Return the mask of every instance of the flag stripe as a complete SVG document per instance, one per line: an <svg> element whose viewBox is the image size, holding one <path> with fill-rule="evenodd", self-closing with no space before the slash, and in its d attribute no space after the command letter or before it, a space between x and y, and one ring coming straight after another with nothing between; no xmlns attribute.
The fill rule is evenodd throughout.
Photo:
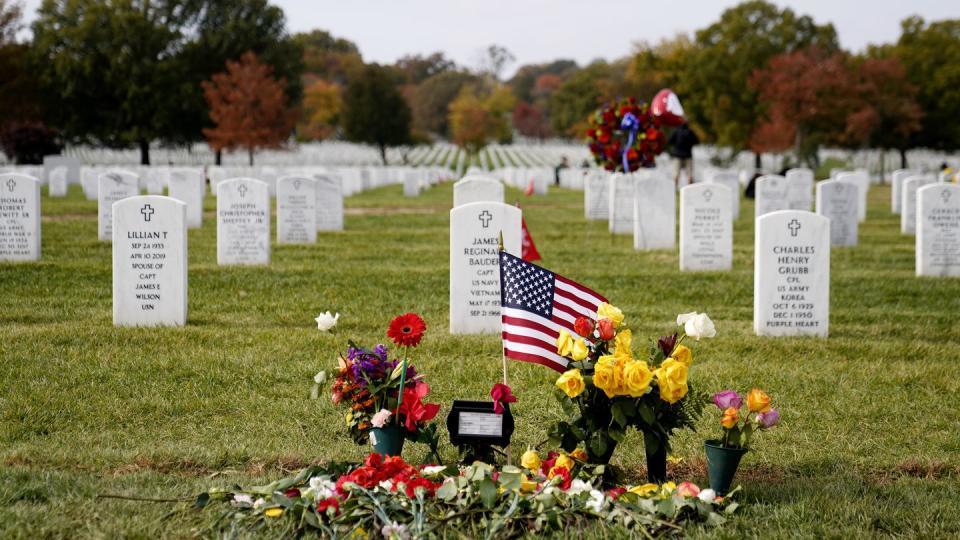
<svg viewBox="0 0 960 540"><path fill-rule="evenodd" d="M539 337L520 334L516 334L506 331L502 332L502 338L510 343L511 347L517 344L522 344L534 346L542 349L545 345L549 346L549 343Z"/></svg>
<svg viewBox="0 0 960 540"><path fill-rule="evenodd" d="M558 286L559 287L555 287L555 298L562 298L572 305L574 303L586 309L592 319L594 318L599 304L592 303L577 295Z"/></svg>
<svg viewBox="0 0 960 540"><path fill-rule="evenodd" d="M607 302L607 299L601 295L585 287L562 276L554 274L556 282L560 284L562 288L580 294L591 302L596 303L599 307L599 304Z"/></svg>
<svg viewBox="0 0 960 540"><path fill-rule="evenodd" d="M557 294L554 297L555 307L559 308L559 307L563 306L564 310L572 313L575 317L584 316L592 320L596 318L596 309L591 310Z"/></svg>
<svg viewBox="0 0 960 540"><path fill-rule="evenodd" d="M508 348L503 349L507 357L519 360L537 363L554 369L561 372L565 371L568 361L558 355L546 352L541 347L522 344L517 344L511 343Z"/></svg>
<svg viewBox="0 0 960 540"><path fill-rule="evenodd" d="M549 335L553 336L554 340L559 336L559 331L563 328L552 321L523 311L510 308L502 308L502 323L528 327Z"/></svg>
<svg viewBox="0 0 960 540"><path fill-rule="evenodd" d="M554 310L553 315L553 321L568 329L573 330L574 328L575 317L572 316L559 310Z"/></svg>
<svg viewBox="0 0 960 540"><path fill-rule="evenodd" d="M531 328L524 327L506 324L504 324L502 333L505 340L508 333L513 336L522 336L538 340L544 343L549 347L556 348L557 338Z"/></svg>

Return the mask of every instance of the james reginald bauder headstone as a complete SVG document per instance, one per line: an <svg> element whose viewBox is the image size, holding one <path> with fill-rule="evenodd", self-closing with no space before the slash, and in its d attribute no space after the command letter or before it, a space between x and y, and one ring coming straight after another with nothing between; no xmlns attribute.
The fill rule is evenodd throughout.
<svg viewBox="0 0 960 540"><path fill-rule="evenodd" d="M827 336L829 323L830 275L830 220L826 217L803 211L785 210L770 213L756 219L755 232L754 293L754 330L758 336Z"/></svg>
<svg viewBox="0 0 960 540"><path fill-rule="evenodd" d="M522 212L517 207L495 202L475 202L453 208L450 213L450 332L456 334L496 333L501 331L499 251L499 239L502 232L505 251L517 256L521 255L521 226Z"/></svg>
<svg viewBox="0 0 960 540"><path fill-rule="evenodd" d="M113 320L115 326L184 326L187 318L187 232L185 203L169 197L149 195L126 198L113 204Z"/></svg>
<svg viewBox="0 0 960 540"><path fill-rule="evenodd" d="M245 178L226 180L218 185L217 208L217 260L220 265L265 265L270 263L270 194L268 185L258 180Z"/></svg>
<svg viewBox="0 0 960 540"><path fill-rule="evenodd" d="M40 196L40 181L34 177L12 173L0 174L0 261L32 261L39 260L41 243Z"/></svg>
<svg viewBox="0 0 960 540"><path fill-rule="evenodd" d="M936 183L920 188L917 193L916 258L916 273L920 276L960 276L960 184Z"/></svg>

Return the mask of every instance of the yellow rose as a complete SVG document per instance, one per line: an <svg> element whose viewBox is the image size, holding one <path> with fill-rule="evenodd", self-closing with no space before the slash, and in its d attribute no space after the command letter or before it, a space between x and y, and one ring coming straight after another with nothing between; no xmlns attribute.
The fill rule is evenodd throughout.
<svg viewBox="0 0 960 540"><path fill-rule="evenodd" d="M602 303L598 308L597 315L597 319L607 319L613 322L615 327L619 327L624 321L624 316L622 311L618 308L607 303Z"/></svg>
<svg viewBox="0 0 960 540"><path fill-rule="evenodd" d="M751 412L768 412L771 408L771 400L769 396L760 389L754 388L747 395L747 401L748 407Z"/></svg>
<svg viewBox="0 0 960 540"><path fill-rule="evenodd" d="M661 487L661 495L665 497L673 493L677 486L673 481L669 481L664 483Z"/></svg>
<svg viewBox="0 0 960 540"><path fill-rule="evenodd" d="M539 471L541 465L541 461L540 457L536 451L532 449L528 449L521 457L521 464L523 467L532 471Z"/></svg>
<svg viewBox="0 0 960 540"><path fill-rule="evenodd" d="M684 397L688 393L687 376L687 366L680 362L672 358L667 358L655 372L660 392L661 399L671 404L675 403Z"/></svg>
<svg viewBox="0 0 960 540"><path fill-rule="evenodd" d="M570 471L572 471L574 464L574 460L569 456L565 454L560 454L557 458L555 462L555 467L560 467L565 468Z"/></svg>
<svg viewBox="0 0 960 540"><path fill-rule="evenodd" d="M264 515L268 517L277 517L281 516L284 512L283 508L274 507L265 510Z"/></svg>
<svg viewBox="0 0 960 540"><path fill-rule="evenodd" d="M526 475L523 475L521 481L520 490L525 493L529 493L534 491L537 489L538 483L529 479Z"/></svg>
<svg viewBox="0 0 960 540"><path fill-rule="evenodd" d="M583 449L577 448L571 452L570 456L579 461L585 462L589 459L587 453Z"/></svg>
<svg viewBox="0 0 960 540"><path fill-rule="evenodd" d="M572 335L565 330L561 329L558 336L556 344L557 344L557 354L564 357L568 356L572 353L574 342Z"/></svg>
<svg viewBox="0 0 960 540"><path fill-rule="evenodd" d="M729 407L723 411L723 415L721 421L722 427L729 429L735 426L738 422L738 409L734 407Z"/></svg>
<svg viewBox="0 0 960 540"><path fill-rule="evenodd" d="M594 386L603 391L607 396L612 398L616 395L617 387L616 373L617 368L615 359L611 356L604 356L599 359L594 371L593 380Z"/></svg>
<svg viewBox="0 0 960 540"><path fill-rule="evenodd" d="M629 359L633 359L632 350L632 333L630 329L625 329L616 335L614 354L615 356Z"/></svg>
<svg viewBox="0 0 960 540"><path fill-rule="evenodd" d="M692 351L687 347L682 345L678 345L671 355L671 357L689 367L692 362Z"/></svg>
<svg viewBox="0 0 960 540"><path fill-rule="evenodd" d="M589 355L589 350L584 340L580 339L575 339L572 352L572 357L574 361L581 361L585 359Z"/></svg>
<svg viewBox="0 0 960 540"><path fill-rule="evenodd" d="M648 483L641 485L635 486L629 489L628 491L642 497L655 493L658 489L658 485L654 483Z"/></svg>
<svg viewBox="0 0 960 540"><path fill-rule="evenodd" d="M626 390L631 397L639 397L645 394L653 378L653 373L645 361L638 361L634 360L627 363L624 369L624 383Z"/></svg>
<svg viewBox="0 0 960 540"><path fill-rule="evenodd" d="M585 388L585 383L583 378L579 369L572 369L563 373L557 380L555 384L559 388L570 398L574 398L581 394Z"/></svg>

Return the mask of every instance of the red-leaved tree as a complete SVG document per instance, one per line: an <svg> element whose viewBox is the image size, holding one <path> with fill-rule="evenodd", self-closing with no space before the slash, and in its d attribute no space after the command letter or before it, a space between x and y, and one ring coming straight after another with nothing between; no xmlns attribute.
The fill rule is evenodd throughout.
<svg viewBox="0 0 960 540"><path fill-rule="evenodd" d="M289 137L296 119L296 111L287 106L287 98L284 91L287 81L274 79L272 67L259 62L254 52L247 52L242 55L239 61L228 61L226 72L215 74L210 81L203 82L204 95L210 108L210 116L216 127L203 130L210 146L217 152L218 160L221 150L246 149L249 156L249 164L253 165L254 151L264 148L280 148Z"/></svg>

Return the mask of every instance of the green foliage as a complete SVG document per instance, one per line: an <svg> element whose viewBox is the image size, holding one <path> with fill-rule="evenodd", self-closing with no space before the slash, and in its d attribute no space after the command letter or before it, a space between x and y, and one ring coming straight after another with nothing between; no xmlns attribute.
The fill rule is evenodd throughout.
<svg viewBox="0 0 960 540"><path fill-rule="evenodd" d="M614 76L610 65L602 61L597 61L579 71L560 86L550 99L551 123L554 130L558 133L577 138L582 137L586 127L587 117L604 101L612 97L609 88L610 84L609 79Z"/></svg>
<svg viewBox="0 0 960 540"><path fill-rule="evenodd" d="M412 106L413 128L419 132L430 133L445 137L450 135L448 119L450 103L457 97L465 85L479 83L479 77L465 71L446 71L430 77L417 86L413 93Z"/></svg>
<svg viewBox="0 0 960 540"><path fill-rule="evenodd" d="M410 109L402 95L396 87L387 70L374 63L365 67L361 75L351 83L346 90L343 103L343 124L345 137L351 141L372 144L379 148L383 162L386 164L386 147L398 146L408 144L411 139L411 114Z"/></svg>

